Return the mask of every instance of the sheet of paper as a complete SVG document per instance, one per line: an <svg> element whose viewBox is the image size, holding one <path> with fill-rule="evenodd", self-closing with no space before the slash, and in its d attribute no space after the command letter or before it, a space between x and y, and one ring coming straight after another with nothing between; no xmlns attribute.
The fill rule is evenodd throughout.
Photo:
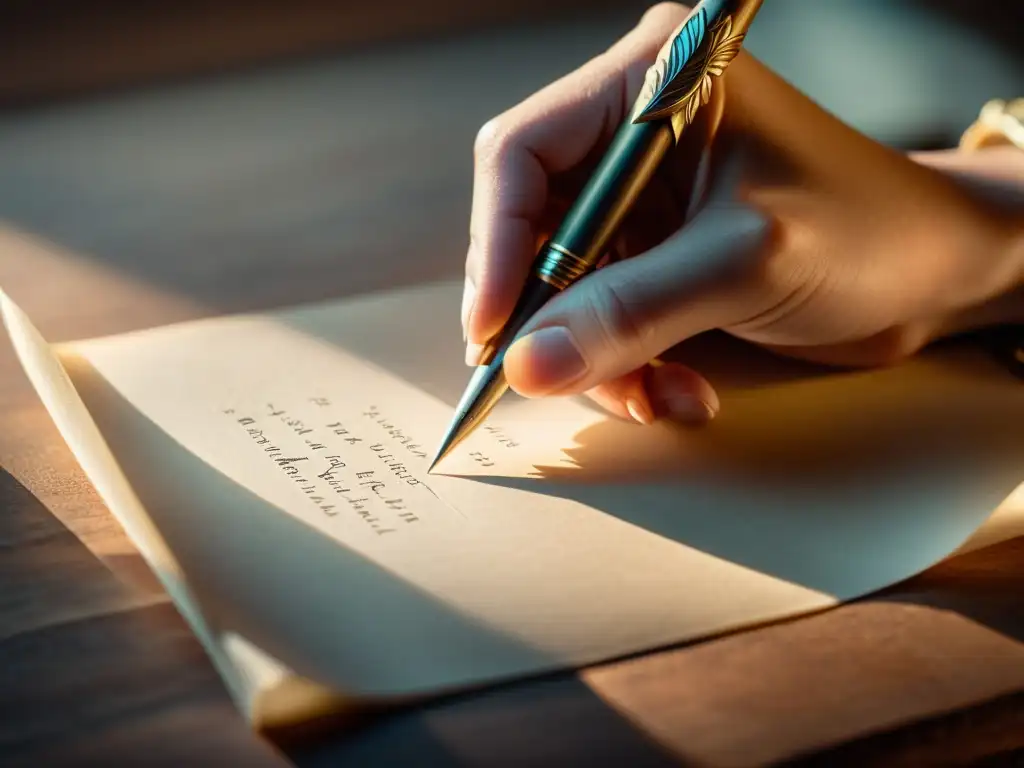
<svg viewBox="0 0 1024 768"><path fill-rule="evenodd" d="M444 467L444 476L426 476L426 465L469 373L461 363L457 313L460 285L443 284L268 315L218 319L64 346L59 357L145 511L174 553L203 613L218 632L238 635L300 674L356 696L416 694L586 663L812 611L882 588L926 568L962 546L1001 504L999 537L1024 533L1024 508L1012 494L1024 478L1024 389L976 349L942 350L895 370L811 376L739 345L693 344L692 357L721 389L723 415L710 429L695 431L620 423L575 400L527 402L511 396Z"/></svg>

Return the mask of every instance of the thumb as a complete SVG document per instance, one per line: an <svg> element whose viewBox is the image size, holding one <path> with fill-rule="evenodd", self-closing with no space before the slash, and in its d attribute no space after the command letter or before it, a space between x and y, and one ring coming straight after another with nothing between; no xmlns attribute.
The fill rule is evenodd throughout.
<svg viewBox="0 0 1024 768"><path fill-rule="evenodd" d="M525 397L578 394L637 369L685 339L706 331L737 323L759 311L759 285L753 265L759 257L769 231L768 221L757 210L734 203L707 207L691 223L658 246L641 255L594 272L555 297L534 316L505 356L504 368L510 387Z"/></svg>

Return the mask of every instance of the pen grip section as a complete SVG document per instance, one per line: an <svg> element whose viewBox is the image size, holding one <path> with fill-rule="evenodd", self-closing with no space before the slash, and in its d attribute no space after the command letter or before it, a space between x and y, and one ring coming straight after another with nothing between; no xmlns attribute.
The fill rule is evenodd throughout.
<svg viewBox="0 0 1024 768"><path fill-rule="evenodd" d="M559 288L532 273L529 277L517 303L502 329L485 347L479 364L486 365L502 362L506 351L529 320L549 301L560 292ZM546 249L542 249L541 256L546 253Z"/></svg>

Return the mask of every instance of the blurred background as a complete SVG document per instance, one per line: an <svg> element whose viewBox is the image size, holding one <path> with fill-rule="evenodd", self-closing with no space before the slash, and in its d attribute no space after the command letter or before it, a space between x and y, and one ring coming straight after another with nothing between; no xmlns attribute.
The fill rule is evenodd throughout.
<svg viewBox="0 0 1024 768"><path fill-rule="evenodd" d="M401 265L400 283L458 273L465 251L475 131L484 121L601 51L634 24L649 3L637 0L352 0L0 0L0 221L201 305L225 312L394 285L394 270L380 264ZM766 0L750 34L748 48L828 109L879 140L904 148L951 147L988 98L1024 96L1024 3L1001 0ZM287 260L290 288L283 291L281 260ZM337 278L337 264L348 265L344 287Z"/></svg>
<svg viewBox="0 0 1024 768"><path fill-rule="evenodd" d="M603 46L630 25L649 4L640 0L396 0L384 3L370 0L176 0L5 0L0 3L0 105L8 107L166 79L210 73L303 56L342 56L360 49L474 34L536 34L548 48L564 47L566 55L548 54L556 70ZM766 0L748 44L752 51L816 99L863 130L897 144L950 143L973 116L981 100L990 95L1013 96L1021 89L1024 57L1024 4L1002 0ZM509 61L509 68L538 67L529 61Z"/></svg>

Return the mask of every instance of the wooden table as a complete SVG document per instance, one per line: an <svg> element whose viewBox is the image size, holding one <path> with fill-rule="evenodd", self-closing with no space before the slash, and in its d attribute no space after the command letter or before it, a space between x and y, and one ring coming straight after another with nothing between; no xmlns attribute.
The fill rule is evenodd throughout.
<svg viewBox="0 0 1024 768"><path fill-rule="evenodd" d="M364 724L355 731L282 752L250 735L202 652L86 481L4 343L0 353L0 761L4 765L445 765L749 765L773 762L899 765L965 762L1024 749L1024 540L951 561L878 597L804 619L631 660L455 699ZM0 283L53 341L123 331L208 315L285 305L459 274L465 250L473 133L486 118L593 54L625 28L625 19L600 24L480 36L459 42L343 56L2 117L0 127Z"/></svg>

